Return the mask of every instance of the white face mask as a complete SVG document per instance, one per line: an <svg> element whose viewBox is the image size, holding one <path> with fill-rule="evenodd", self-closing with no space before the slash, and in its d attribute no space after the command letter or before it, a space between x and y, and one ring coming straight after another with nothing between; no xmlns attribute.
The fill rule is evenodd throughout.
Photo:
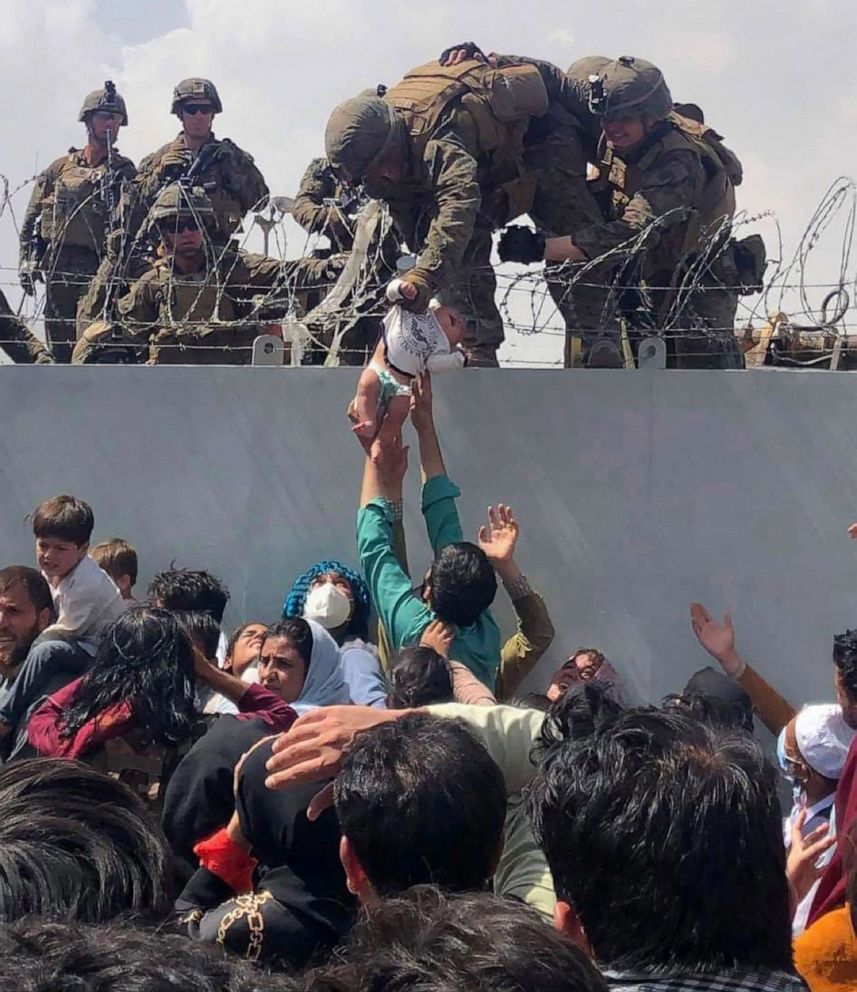
<svg viewBox="0 0 857 992"><path fill-rule="evenodd" d="M352 612L352 603L348 596L332 583L326 582L312 588L306 597L304 609L304 617L315 621L328 630L333 630L340 627L348 621Z"/></svg>

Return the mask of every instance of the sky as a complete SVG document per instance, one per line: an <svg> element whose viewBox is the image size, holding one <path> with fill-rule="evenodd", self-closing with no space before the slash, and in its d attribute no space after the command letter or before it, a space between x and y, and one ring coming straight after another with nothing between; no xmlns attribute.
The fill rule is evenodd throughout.
<svg viewBox="0 0 857 992"><path fill-rule="evenodd" d="M83 96L111 77L128 103L130 123L120 136L121 151L136 161L171 138L178 128L169 111L172 88L180 78L199 74L215 81L225 108L214 129L254 155L274 195L293 195L307 162L323 152L323 131L329 111L340 101L380 82L394 83L410 68L435 57L450 43L473 39L488 50L536 56L565 67L584 54L638 55L661 66L676 100L696 101L743 161L746 179L738 191L739 207L756 220L741 233L757 230L768 239L769 255L791 257L821 197L836 178L857 173L857 78L852 42L857 33L857 5L843 0L717 0L605 0L587 5L547 0L516 4L505 0L436 0L431 5L378 0L133 0L0 0L0 76L5 140L0 148L0 171L15 192L0 216L0 283L14 305L18 305L16 221L25 209L32 175L85 137L77 116ZM807 280L811 285L837 282L849 196L811 252ZM509 363L552 363L561 359L561 333L510 334L502 356ZM286 255L302 255L306 241L295 227L287 227ZM808 290L810 306L816 309L825 291L820 287ZM261 248L257 229L248 237L248 248ZM855 261L846 268L853 284Z"/></svg>

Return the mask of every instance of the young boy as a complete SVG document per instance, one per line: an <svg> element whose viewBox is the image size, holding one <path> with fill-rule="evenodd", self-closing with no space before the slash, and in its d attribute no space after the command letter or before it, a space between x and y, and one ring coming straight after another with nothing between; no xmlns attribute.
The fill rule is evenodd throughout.
<svg viewBox="0 0 857 992"><path fill-rule="evenodd" d="M386 415L399 425L404 423L410 409L411 391L410 383L421 373L460 368L465 365L465 354L458 347L464 336L466 323L452 307L431 305L426 313L411 313L398 306L391 308L384 320L384 331L370 362L360 376L355 397L350 404L348 414L354 425L353 429L367 452Z"/></svg>
<svg viewBox="0 0 857 992"><path fill-rule="evenodd" d="M133 593L133 588L137 581L138 569L138 558L136 550L125 540L118 538L111 538L98 544L91 549L90 555L96 563L114 582L118 588L122 599L128 601L128 605L134 605L138 602Z"/></svg>
<svg viewBox="0 0 857 992"><path fill-rule="evenodd" d="M42 631L41 639L76 640L86 652L93 656L100 632L121 614L126 607L114 582L87 554L94 521L92 509L83 501L69 495L58 495L41 503L33 515L33 529L36 540L36 556L38 565L51 589L57 620Z"/></svg>

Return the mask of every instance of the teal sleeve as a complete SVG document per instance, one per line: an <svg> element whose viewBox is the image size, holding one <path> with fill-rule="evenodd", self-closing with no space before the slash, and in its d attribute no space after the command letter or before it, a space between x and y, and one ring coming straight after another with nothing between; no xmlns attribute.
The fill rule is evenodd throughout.
<svg viewBox="0 0 857 992"><path fill-rule="evenodd" d="M435 554L446 545L464 540L455 500L462 491L445 475L428 479L422 489L422 510L426 523L428 539Z"/></svg>
<svg viewBox="0 0 857 992"><path fill-rule="evenodd" d="M358 510L357 520L357 542L360 567L369 587L378 616L390 639L391 647L396 650L418 638L433 616L431 612L414 593L410 579L397 560L393 547L392 522L384 500L374 500Z"/></svg>

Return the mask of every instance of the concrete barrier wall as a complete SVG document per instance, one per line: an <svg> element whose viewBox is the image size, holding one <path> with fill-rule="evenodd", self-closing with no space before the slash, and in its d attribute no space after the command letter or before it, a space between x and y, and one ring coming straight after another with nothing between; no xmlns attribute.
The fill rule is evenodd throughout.
<svg viewBox="0 0 857 992"><path fill-rule="evenodd" d="M857 514L857 378L844 373L651 373L476 370L436 378L437 421L450 474L463 488L461 511L466 532L474 533L488 502L510 502L521 520L520 563L549 604L558 632L556 643L529 684L535 688L575 646L600 646L627 677L632 693L648 699L676 689L707 659L689 630L688 603L697 598L717 612L732 610L741 651L795 701L831 698L831 635L857 622L857 548L844 533ZM0 370L0 542L3 563L33 563L33 538L24 518L42 498L65 490L87 499L96 511L96 540L115 535L130 539L141 552L141 594L152 573L171 564L207 569L223 577L233 592L226 622L278 617L284 594L296 573L321 556L355 561L354 518L363 455L349 432L344 410L357 378L354 371L301 369L12 367ZM406 519L412 569L421 571L430 561L418 511L417 461L414 447ZM497 610L505 630L512 630L506 601Z"/></svg>

